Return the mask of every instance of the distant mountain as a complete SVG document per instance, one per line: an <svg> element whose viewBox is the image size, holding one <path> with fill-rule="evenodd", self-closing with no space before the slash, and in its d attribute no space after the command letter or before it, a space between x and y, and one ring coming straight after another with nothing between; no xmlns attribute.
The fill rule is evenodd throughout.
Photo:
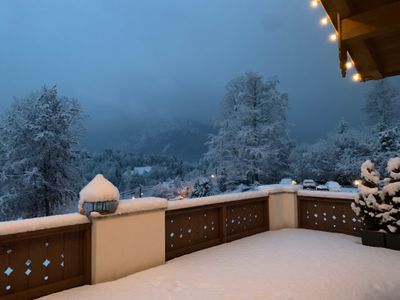
<svg viewBox="0 0 400 300"><path fill-rule="evenodd" d="M130 150L149 154L160 154L171 155L188 162L197 162L207 150L205 143L210 135L216 131L213 126L191 120L187 120L185 121L181 121L165 122L149 128L145 130L139 135L129 139L129 146Z"/></svg>

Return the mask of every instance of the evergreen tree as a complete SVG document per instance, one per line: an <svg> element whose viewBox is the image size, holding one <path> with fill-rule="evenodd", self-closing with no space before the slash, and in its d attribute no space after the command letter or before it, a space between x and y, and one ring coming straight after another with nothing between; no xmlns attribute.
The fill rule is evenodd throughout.
<svg viewBox="0 0 400 300"><path fill-rule="evenodd" d="M0 135L3 145L4 154L6 158L2 163L2 178L8 192L5 196L7 201L3 201L3 207L9 214L16 213L16 217L32 217L51 214L58 208L76 199L76 193L81 185L80 178L80 171L78 166L79 152L79 145L78 141L83 132L81 108L77 101L69 98L59 96L55 87L49 89L45 87L40 91L22 100L15 100L9 112L5 114L1 124Z"/></svg>
<svg viewBox="0 0 400 300"><path fill-rule="evenodd" d="M369 159L362 164L361 169L361 174L362 182L359 188L359 194L358 198L354 200L351 204L352 209L359 218L363 223L367 229L372 230L377 230L382 229L383 225L380 218L379 214L384 210L378 206L383 203L382 202L380 197L379 184L380 179L374 165Z"/></svg>
<svg viewBox="0 0 400 300"><path fill-rule="evenodd" d="M194 185L191 194L191 198L205 197L213 194L213 188L211 183L208 179L204 178L201 178L197 180Z"/></svg>
<svg viewBox="0 0 400 300"><path fill-rule="evenodd" d="M367 123L381 131L398 126L400 121L398 117L400 110L400 102L399 91L392 85L388 79L382 79L384 80L374 81L372 88L366 96L366 101L365 110L367 117Z"/></svg>
<svg viewBox="0 0 400 300"><path fill-rule="evenodd" d="M221 120L218 124L218 133L210 138L208 143L209 149L204 158L211 172L220 173L222 169L226 171L227 181L239 183L246 180L246 174L253 173L262 182L272 182L278 179L288 168L288 160L291 144L289 139L286 118L288 107L288 95L277 91L278 80L265 81L262 77L254 73L249 73L245 75L237 78L228 83L225 96L221 106Z"/></svg>
<svg viewBox="0 0 400 300"><path fill-rule="evenodd" d="M385 207L385 212L380 215L382 219L386 226L387 231L393 233L400 233L400 157L396 157L389 160L387 166L387 170L389 174L389 178L384 182L386 183L383 189L383 195Z"/></svg>

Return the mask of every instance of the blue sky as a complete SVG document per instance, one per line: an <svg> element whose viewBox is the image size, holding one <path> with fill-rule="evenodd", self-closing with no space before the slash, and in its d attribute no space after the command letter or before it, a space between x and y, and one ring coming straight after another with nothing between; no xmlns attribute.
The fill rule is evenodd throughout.
<svg viewBox="0 0 400 300"><path fill-rule="evenodd" d="M122 139L128 134L133 134L137 122L157 121L167 119L194 119L206 122L214 122L226 82L247 71L255 71L267 77L278 77L281 83L280 89L289 93L290 108L289 118L292 134L298 141L313 141L333 129L342 118L357 126L362 124L363 97L369 87L368 83L354 83L348 78L342 80L338 64L337 44L327 41L332 28L319 26L319 20L323 15L322 9L312 10L306 0L142 0L1 0L0 6L0 111L6 110L13 97L22 97L44 85L57 85L62 95L78 98L88 116L86 144L100 137L107 144L107 136L118 136Z"/></svg>

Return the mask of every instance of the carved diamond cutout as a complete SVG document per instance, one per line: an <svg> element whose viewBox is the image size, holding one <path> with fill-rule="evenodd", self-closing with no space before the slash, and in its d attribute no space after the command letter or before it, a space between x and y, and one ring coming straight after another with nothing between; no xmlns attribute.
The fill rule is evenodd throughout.
<svg viewBox="0 0 400 300"><path fill-rule="evenodd" d="M11 274L14 270L12 268L9 267L3 272L8 276L12 275Z"/></svg>
<svg viewBox="0 0 400 300"><path fill-rule="evenodd" d="M28 268L27 268L25 272L25 275L28 276L30 275L32 271Z"/></svg>
<svg viewBox="0 0 400 300"><path fill-rule="evenodd" d="M6 253L9 254L13 253L12 252L12 249L7 249Z"/></svg>
<svg viewBox="0 0 400 300"><path fill-rule="evenodd" d="M64 268L64 262L63 260L60 264L61 267Z"/></svg>
<svg viewBox="0 0 400 300"><path fill-rule="evenodd" d="M32 262L31 261L30 259L27 259L25 263L26 266L30 266Z"/></svg>
<svg viewBox="0 0 400 300"><path fill-rule="evenodd" d="M51 262L47 259L46 258L43 262L43 264L45 267L49 267L48 266Z"/></svg>
<svg viewBox="0 0 400 300"><path fill-rule="evenodd" d="M63 253L59 256L62 258L64 258L64 254Z"/></svg>

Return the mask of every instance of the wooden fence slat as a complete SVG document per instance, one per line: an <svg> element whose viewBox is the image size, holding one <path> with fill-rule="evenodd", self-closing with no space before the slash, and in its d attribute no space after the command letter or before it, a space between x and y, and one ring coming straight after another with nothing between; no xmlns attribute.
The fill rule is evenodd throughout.
<svg viewBox="0 0 400 300"><path fill-rule="evenodd" d="M48 241L48 260L51 262L47 268L48 277L48 282L51 283L63 280L64 278L64 242L63 235L57 235L55 236L49 236Z"/></svg>
<svg viewBox="0 0 400 300"><path fill-rule="evenodd" d="M82 260L82 251L83 247L82 240L82 234L79 232L71 232L64 235L65 242L64 240L65 245L64 252L65 259L64 268L64 273L66 278L77 276L82 273L83 269Z"/></svg>
<svg viewBox="0 0 400 300"><path fill-rule="evenodd" d="M27 257L28 259L29 253L29 241L19 241L13 244L13 248L11 252L8 256L9 256L9 266L14 270L9 277L12 284L10 282L12 292L16 292L27 289L29 285L28 281L28 277L25 273L27 269L26 262Z"/></svg>
<svg viewBox="0 0 400 300"><path fill-rule="evenodd" d="M31 262L30 266L32 271L31 275L29 277L29 287L32 288L40 286L46 283L45 279L47 276L47 270L45 265L47 258L47 247L44 245L48 242L46 237L38 237L40 238L31 239L30 241L29 258Z"/></svg>

